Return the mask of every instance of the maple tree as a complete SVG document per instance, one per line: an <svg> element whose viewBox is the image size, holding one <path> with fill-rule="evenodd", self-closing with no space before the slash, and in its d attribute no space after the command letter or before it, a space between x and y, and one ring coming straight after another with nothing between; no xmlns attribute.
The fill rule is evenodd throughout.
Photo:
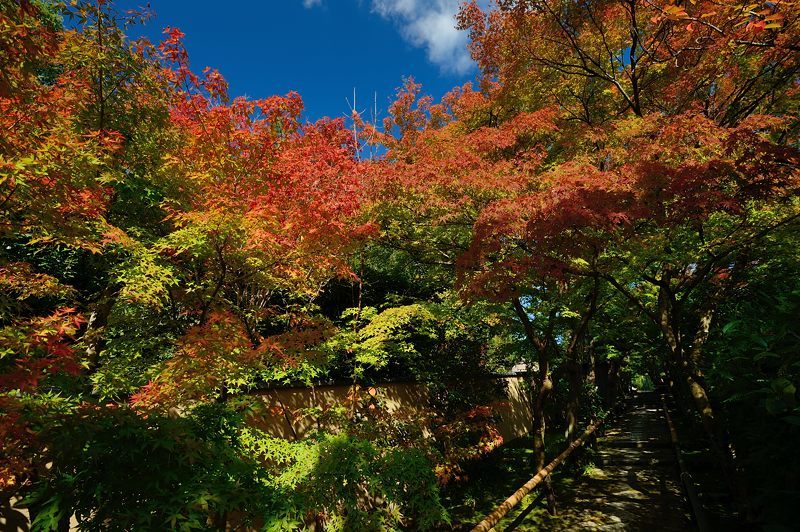
<svg viewBox="0 0 800 532"><path fill-rule="evenodd" d="M312 319L303 311L331 278L352 276L348 260L355 245L370 235L370 225L355 221L360 195L350 134L340 121L323 120L313 125L300 123L301 101L297 94L252 101L240 97L229 101L225 82L215 71L207 70L201 78L189 71L180 31L168 30L160 51L175 65L166 75L174 90L169 115L183 142L177 152L168 154L164 169L182 185L178 195L165 205L172 230L162 238L154 240L144 252L157 265L152 269L143 269L126 278L121 292L132 300L161 307L179 291L182 303L200 324L193 334L200 337L212 316L230 315L222 322L230 334L225 342L219 336L219 327L212 327L203 341L218 345L204 356L209 365L222 363L215 354L249 348L285 362L291 354L291 339L264 342L263 323L273 321L272 328L297 328L297 350L313 339L323 339L326 322ZM199 368L195 357L185 370L210 378L216 371L241 384L257 378L257 364L244 364L251 374L236 376L223 366ZM184 348L170 364L169 377L160 379L178 393L186 393L178 362L187 352ZM213 386L219 394L230 384L217 381ZM120 245L125 245L126 235L118 235ZM316 336L307 337L310 330L319 331Z"/></svg>
<svg viewBox="0 0 800 532"><path fill-rule="evenodd" d="M797 53L796 14L790 5L747 6L736 3L683 5L634 1L581 4L534 2L499 2L499 9L486 14L473 2L461 9L460 24L471 31L473 53L483 70L499 116L511 116L546 106L552 98L560 103L562 142L552 146L550 169L541 175L534 191L491 204L477 221L472 251L482 269L476 278L492 292L526 285L530 270L558 279L599 278L628 301L659 330L670 355L668 369L695 406L731 477L736 476L720 416L715 412L703 372L710 364L702 355L717 306L745 276L753 261L749 251L772 232L797 221L797 118L795 104Z"/></svg>
<svg viewBox="0 0 800 532"><path fill-rule="evenodd" d="M69 3L3 2L3 125L10 133L3 137L2 318L2 386L3 490L30 495L28 508L35 528L56 529L73 516L86 527L114 518L131 526L203 526L202 514L224 528L229 512L244 512L239 519L287 525L329 514L330 526L343 519L393 522L421 517L433 523L445 519L427 457L387 444L375 449L374 434L363 440L346 434L334 442L309 441L290 446L254 428L251 418L240 413L258 407L259 400L246 394L266 381L303 379L321 371L323 344L337 329L316 303L332 279L353 282L352 255L374 233L373 224L359 213L364 198L355 141L341 119L305 124L299 94L255 100L228 97L226 81L215 71L191 72L179 29L167 29L160 45L126 39L125 30L148 13L119 13L109 1L86 1ZM325 500L300 482L328 461L318 454L341 444L366 457L384 456L390 468L383 483L371 482L363 487L409 511L401 518L380 505L365 512L350 494ZM106 474L112 469L139 471L148 462L172 470L184 487L179 498L171 489L119 485ZM102 465L96 456L130 445L155 451L145 459ZM242 496L227 480L236 468L253 481L272 479L254 497ZM155 512L128 513L129 498L152 500ZM407 481L396 477L429 478L420 491L396 491ZM327 474L334 485L351 472L333 460ZM209 467L198 475L183 467L203 459ZM280 480L282 466L295 467L297 479ZM98 489L74 485L75 474L89 479ZM174 422L167 413L178 411L184 419ZM70 426L77 431L72 438L61 439ZM272 491L298 496L271 497Z"/></svg>

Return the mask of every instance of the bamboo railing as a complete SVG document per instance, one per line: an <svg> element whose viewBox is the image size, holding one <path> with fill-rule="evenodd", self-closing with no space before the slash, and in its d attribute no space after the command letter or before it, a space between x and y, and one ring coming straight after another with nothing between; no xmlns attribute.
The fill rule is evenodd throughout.
<svg viewBox="0 0 800 532"><path fill-rule="evenodd" d="M520 488L496 509L473 528L471 532L487 532L491 529L530 492L534 489L560 464L576 449L584 444L584 443L595 431L602 424L602 420L591 424L581 436L573 442L557 457L540 471Z"/></svg>

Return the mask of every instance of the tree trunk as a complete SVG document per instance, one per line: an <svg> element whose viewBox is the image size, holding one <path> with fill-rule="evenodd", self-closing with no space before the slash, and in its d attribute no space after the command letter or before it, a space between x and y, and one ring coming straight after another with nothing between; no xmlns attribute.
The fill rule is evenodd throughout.
<svg viewBox="0 0 800 532"><path fill-rule="evenodd" d="M546 431L545 404L554 386L549 374L549 361L546 354L540 355L538 377L532 380L535 390L538 386L533 407L533 455L534 468L536 472L540 471L546 466L546 456L545 441ZM556 504L555 493L549 475L543 482L543 487L547 500L548 510L552 515L556 515Z"/></svg>
<svg viewBox="0 0 800 532"><path fill-rule="evenodd" d="M533 416L532 425L533 448L534 454L533 459L535 472L542 470L546 464L545 438L546 434L546 421L544 409L548 398L553 388L553 384L550 374L548 346L548 342L538 336L526 311L519 300L515 298L512 302L515 310L523 326L528 340L536 352L538 364L537 377L533 378L533 372L531 372L531 386L535 395L532 411ZM549 474L543 482L543 488L548 504L548 511L554 516L556 512L556 499Z"/></svg>
<svg viewBox="0 0 800 532"><path fill-rule="evenodd" d="M606 400L609 408L615 408L620 395L621 387L621 382L620 375L621 363L615 359L610 361L608 381L608 394Z"/></svg>
<svg viewBox="0 0 800 532"><path fill-rule="evenodd" d="M581 394L583 387L583 377L579 361L575 359L574 354L571 359L567 361L567 371L569 387L568 394L568 399L566 409L566 426L565 435L568 443L572 443L577 437Z"/></svg>
<svg viewBox="0 0 800 532"><path fill-rule="evenodd" d="M678 327L679 321L677 314L678 303L672 294L668 294L664 286L659 291L659 315L662 333L670 349L672 366L683 383L709 441L711 447L723 471L732 494L736 500L740 510L747 516L748 520L752 519L745 481L736 466L735 459L727 442L727 436L712 404L702 371L703 363L703 347L708 337L713 317L715 305L711 304L701 312L691 343L688 347Z"/></svg>
<svg viewBox="0 0 800 532"><path fill-rule="evenodd" d="M565 357L566 361L569 386L568 395L568 402L566 412L566 438L569 443L573 442L577 436L580 401L583 390L584 374L582 367L583 357L581 356L586 345L585 338L591 321L597 309L597 303L600 289L599 276L595 275L589 297L589 308L584 312L579 324L573 331L571 339L566 349Z"/></svg>
<svg viewBox="0 0 800 532"><path fill-rule="evenodd" d="M94 372L99 366L100 361L99 356L103 348L104 340L104 329L107 325L110 314L116 301L113 288L108 286L101 294L94 308L91 312L89 316L83 338L86 348L85 352L89 367L89 373Z"/></svg>

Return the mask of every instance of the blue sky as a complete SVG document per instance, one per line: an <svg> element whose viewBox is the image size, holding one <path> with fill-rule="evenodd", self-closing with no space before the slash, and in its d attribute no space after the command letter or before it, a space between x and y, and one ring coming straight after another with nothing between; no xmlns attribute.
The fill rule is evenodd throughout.
<svg viewBox="0 0 800 532"><path fill-rule="evenodd" d="M155 42L161 39L161 31L168 26L177 27L186 33L185 43L189 51L193 69L199 71L206 66L217 68L230 83L232 94L257 98L297 90L306 103L306 118L313 121L324 116L339 116L348 113L348 102L356 88L359 111L370 108L376 91L379 115L383 116L393 95L405 76L412 76L423 85L423 91L438 98L451 88L475 77L476 71L466 51L466 35L455 30L453 17L461 0L231 0L224 2L205 0L150 0L151 9L157 15L142 28L133 28L130 35L145 34ZM144 5L147 0L118 0L117 5L123 9Z"/></svg>

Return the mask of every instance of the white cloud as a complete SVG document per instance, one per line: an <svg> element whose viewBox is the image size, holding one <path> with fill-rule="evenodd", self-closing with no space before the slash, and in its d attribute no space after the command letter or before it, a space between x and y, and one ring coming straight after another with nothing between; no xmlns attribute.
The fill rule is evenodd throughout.
<svg viewBox="0 0 800 532"><path fill-rule="evenodd" d="M372 0L372 9L379 15L396 23L402 36L413 45L425 49L429 60L445 71L460 74L466 73L474 66L467 49L467 34L456 29L455 16L463 0ZM318 0L303 0L313 2Z"/></svg>
<svg viewBox="0 0 800 532"><path fill-rule="evenodd" d="M322 4L322 0L303 0L303 6L307 9L323 5Z"/></svg>

